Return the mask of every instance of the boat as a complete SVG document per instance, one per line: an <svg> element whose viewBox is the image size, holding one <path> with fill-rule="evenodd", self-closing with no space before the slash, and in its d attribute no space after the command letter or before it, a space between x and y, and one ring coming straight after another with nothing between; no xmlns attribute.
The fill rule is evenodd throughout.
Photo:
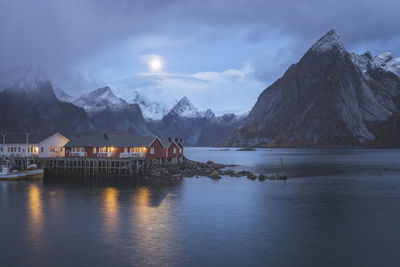
<svg viewBox="0 0 400 267"><path fill-rule="evenodd" d="M7 163L1 165L0 174L0 180L15 180L36 179L42 179L44 176L44 170L43 168L39 168L34 164L28 166L27 170L20 171L16 170L12 170Z"/></svg>
<svg viewBox="0 0 400 267"><path fill-rule="evenodd" d="M42 179L44 176L44 169L39 167L34 163L30 164L30 160L27 153L26 156L26 167L19 166L20 171L15 164L14 157L13 155L6 160L3 155L0 165L0 180L14 180L37 179ZM29 134L27 134L27 147L29 143ZM26 153L28 151L26 148Z"/></svg>

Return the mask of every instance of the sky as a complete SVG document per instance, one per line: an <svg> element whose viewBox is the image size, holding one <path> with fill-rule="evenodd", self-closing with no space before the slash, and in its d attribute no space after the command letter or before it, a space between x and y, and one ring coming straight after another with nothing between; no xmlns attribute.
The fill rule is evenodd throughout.
<svg viewBox="0 0 400 267"><path fill-rule="evenodd" d="M300 59L310 46L330 29L335 28L348 50L360 53L369 50L374 54L389 52L400 58L400 28L398 24L400 9L400 0L304 0L300 1L286 0L184 0L35 0L0 0L0 69L26 65L42 67L55 85L71 95L76 96L104 86L110 86L116 95L128 100L136 90L148 101L169 102L186 96L200 109L212 108L217 114L230 112L241 113L250 110L263 90L281 76L288 67ZM149 66L154 57L162 63L161 69L155 70Z"/></svg>

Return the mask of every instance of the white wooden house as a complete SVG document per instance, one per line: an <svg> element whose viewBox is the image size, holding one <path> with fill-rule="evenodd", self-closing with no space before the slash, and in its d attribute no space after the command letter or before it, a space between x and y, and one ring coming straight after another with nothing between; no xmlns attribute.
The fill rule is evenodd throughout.
<svg viewBox="0 0 400 267"><path fill-rule="evenodd" d="M27 142L27 138L26 134L10 134L3 136L0 140L0 156L4 156L8 157L12 155L16 157L61 157L65 156L64 145L69 142L69 139L59 133L56 133L51 135L30 134Z"/></svg>

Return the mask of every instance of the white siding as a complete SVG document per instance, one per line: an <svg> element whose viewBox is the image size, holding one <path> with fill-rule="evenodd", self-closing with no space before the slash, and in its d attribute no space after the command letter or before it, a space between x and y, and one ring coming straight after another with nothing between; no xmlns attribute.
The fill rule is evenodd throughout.
<svg viewBox="0 0 400 267"><path fill-rule="evenodd" d="M69 140L60 134L57 133L39 143L39 157L64 157L65 155L65 150L64 145L69 142Z"/></svg>

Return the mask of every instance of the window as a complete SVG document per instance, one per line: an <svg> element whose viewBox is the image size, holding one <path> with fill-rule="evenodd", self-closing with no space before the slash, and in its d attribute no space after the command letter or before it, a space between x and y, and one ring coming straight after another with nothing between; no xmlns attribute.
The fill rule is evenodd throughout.
<svg viewBox="0 0 400 267"><path fill-rule="evenodd" d="M43 153L44 152L44 148L43 145L40 149L40 152Z"/></svg>
<svg viewBox="0 0 400 267"><path fill-rule="evenodd" d="M0 152L3 152L3 147L0 147Z"/></svg>
<svg viewBox="0 0 400 267"><path fill-rule="evenodd" d="M176 154L176 150L177 152L176 148L173 148L173 153Z"/></svg>
<svg viewBox="0 0 400 267"><path fill-rule="evenodd" d="M151 147L150 150L150 154L154 154L154 147Z"/></svg>
<svg viewBox="0 0 400 267"><path fill-rule="evenodd" d="M128 153L128 148L125 147L124 149L124 153Z"/></svg>
<svg viewBox="0 0 400 267"><path fill-rule="evenodd" d="M96 147L93 147L93 152L95 155L97 148Z"/></svg>
<svg viewBox="0 0 400 267"><path fill-rule="evenodd" d="M182 153L182 148L179 148L179 153Z"/></svg>
<svg viewBox="0 0 400 267"><path fill-rule="evenodd" d="M82 148L84 147L80 148L80 152L84 152L84 148Z"/></svg>

